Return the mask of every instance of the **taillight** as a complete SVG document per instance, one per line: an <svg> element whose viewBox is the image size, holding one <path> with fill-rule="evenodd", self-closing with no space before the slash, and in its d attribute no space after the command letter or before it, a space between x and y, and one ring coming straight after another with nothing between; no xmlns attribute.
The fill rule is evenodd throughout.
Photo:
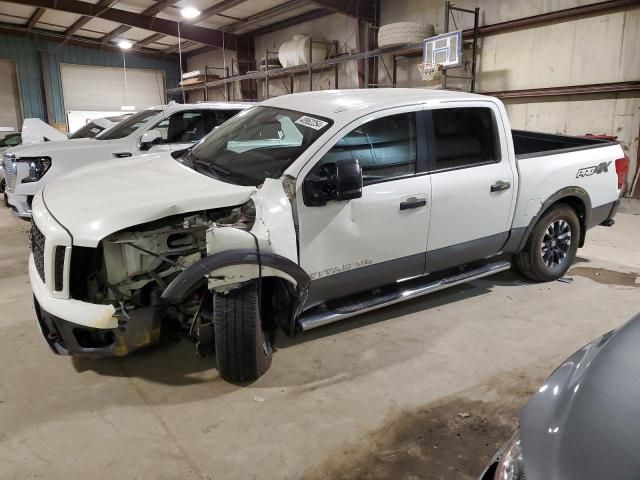
<svg viewBox="0 0 640 480"><path fill-rule="evenodd" d="M629 160L626 156L615 160L615 164L616 172L618 176L618 189L621 189L623 187L626 174L629 168Z"/></svg>

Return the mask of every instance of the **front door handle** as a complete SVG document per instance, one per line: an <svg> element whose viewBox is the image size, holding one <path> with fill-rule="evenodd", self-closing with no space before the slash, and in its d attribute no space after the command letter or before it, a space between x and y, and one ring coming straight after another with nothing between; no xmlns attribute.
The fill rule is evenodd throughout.
<svg viewBox="0 0 640 480"><path fill-rule="evenodd" d="M132 155L132 153L128 152L120 152L118 153L113 153L113 157L118 158L124 158L131 157Z"/></svg>
<svg viewBox="0 0 640 480"><path fill-rule="evenodd" d="M511 183L500 180L490 186L492 187L490 189L491 192L495 192L507 190L511 187Z"/></svg>
<svg viewBox="0 0 640 480"><path fill-rule="evenodd" d="M419 208L425 206L426 206L427 202L425 198L419 199L421 198L411 197L406 200L400 203L400 209L401 211L410 209Z"/></svg>

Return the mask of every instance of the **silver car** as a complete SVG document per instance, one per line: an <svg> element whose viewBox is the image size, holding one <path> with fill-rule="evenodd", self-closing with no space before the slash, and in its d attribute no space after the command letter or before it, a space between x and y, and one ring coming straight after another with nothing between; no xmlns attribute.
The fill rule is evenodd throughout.
<svg viewBox="0 0 640 480"><path fill-rule="evenodd" d="M480 480L640 480L640 314L620 328L606 334L590 343L571 356L552 374L527 403L520 415L520 427L509 442L503 446L482 475Z"/></svg>

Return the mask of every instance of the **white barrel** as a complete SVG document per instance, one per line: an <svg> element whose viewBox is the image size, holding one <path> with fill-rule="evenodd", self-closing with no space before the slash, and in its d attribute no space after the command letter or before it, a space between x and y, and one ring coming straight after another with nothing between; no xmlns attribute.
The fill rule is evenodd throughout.
<svg viewBox="0 0 640 480"><path fill-rule="evenodd" d="M278 53L279 60L283 67L288 67L310 63L311 61L315 62L320 61L325 59L327 55L326 45L314 43L312 49L312 58L309 58L309 45L311 38L307 35L295 35L292 39L285 42L280 46Z"/></svg>

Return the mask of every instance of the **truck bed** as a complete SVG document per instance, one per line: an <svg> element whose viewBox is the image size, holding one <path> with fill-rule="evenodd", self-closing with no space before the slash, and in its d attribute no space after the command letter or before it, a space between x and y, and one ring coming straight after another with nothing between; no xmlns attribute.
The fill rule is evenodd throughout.
<svg viewBox="0 0 640 480"><path fill-rule="evenodd" d="M566 135L553 134L520 130L512 130L513 142L516 156L518 159L562 153L606 146L617 144L617 142L595 138L570 136Z"/></svg>

